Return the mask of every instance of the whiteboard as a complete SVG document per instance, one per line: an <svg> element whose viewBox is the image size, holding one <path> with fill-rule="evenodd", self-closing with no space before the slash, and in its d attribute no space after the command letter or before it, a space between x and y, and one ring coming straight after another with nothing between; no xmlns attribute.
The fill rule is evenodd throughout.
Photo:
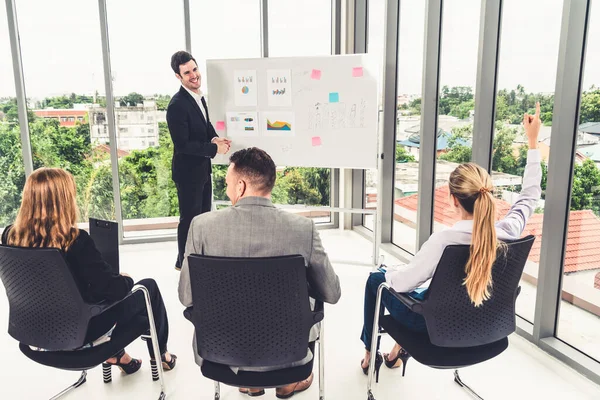
<svg viewBox="0 0 600 400"><path fill-rule="evenodd" d="M378 123L377 99L379 67L372 57L364 54L313 57L207 60L207 100L212 123L221 137L229 137L232 141L231 153L215 156L214 163L227 165L229 156L232 152L249 147L257 147L267 151L277 166L290 166L369 169L377 169Z"/></svg>

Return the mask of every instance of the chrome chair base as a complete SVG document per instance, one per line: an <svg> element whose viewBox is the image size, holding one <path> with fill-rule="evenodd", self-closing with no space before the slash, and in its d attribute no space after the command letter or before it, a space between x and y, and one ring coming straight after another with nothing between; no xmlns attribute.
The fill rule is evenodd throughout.
<svg viewBox="0 0 600 400"><path fill-rule="evenodd" d="M81 375L78 381L73 384L50 399L51 400L55 400L63 396L73 390L77 388L86 382L87 373L88 372L84 370Z"/></svg>

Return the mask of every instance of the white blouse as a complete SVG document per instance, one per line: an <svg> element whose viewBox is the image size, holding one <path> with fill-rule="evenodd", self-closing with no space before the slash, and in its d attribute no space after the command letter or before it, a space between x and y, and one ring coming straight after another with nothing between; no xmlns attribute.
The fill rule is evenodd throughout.
<svg viewBox="0 0 600 400"><path fill-rule="evenodd" d="M404 293L409 292L419 287L432 278L446 246L453 245L470 244L473 226L473 220L462 220L457 222L449 229L432 234L415 255L409 264L402 266L398 269L386 272L386 281L395 291ZM498 239L503 241L514 240L520 238L528 219L533 213L541 194L541 183L542 173L540 161L541 157L538 150L529 150L527 156L527 163L524 174L521 192L517 200L512 206L506 216L495 224Z"/></svg>

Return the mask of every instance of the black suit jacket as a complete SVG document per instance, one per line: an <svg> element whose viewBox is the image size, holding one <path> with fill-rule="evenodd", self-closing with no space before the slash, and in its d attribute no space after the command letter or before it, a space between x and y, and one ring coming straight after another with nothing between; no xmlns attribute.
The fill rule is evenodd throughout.
<svg viewBox="0 0 600 400"><path fill-rule="evenodd" d="M117 301L123 299L129 292L134 284L132 278L120 275L114 272L111 266L104 261L94 242L87 232L83 230L79 230L79 234L68 250L63 254L72 273L82 296L85 301L91 303L97 303L105 300L112 301ZM9 225L2 234L2 243L7 245L8 234L13 225Z"/></svg>
<svg viewBox="0 0 600 400"><path fill-rule="evenodd" d="M203 183L210 179L211 167L211 159L217 154L217 145L210 142L213 138L218 136L210 121L207 108L205 109L208 121L204 117L196 101L183 86L172 98L167 109L166 117L170 133L174 146L174 152L172 162L172 179L177 183Z"/></svg>

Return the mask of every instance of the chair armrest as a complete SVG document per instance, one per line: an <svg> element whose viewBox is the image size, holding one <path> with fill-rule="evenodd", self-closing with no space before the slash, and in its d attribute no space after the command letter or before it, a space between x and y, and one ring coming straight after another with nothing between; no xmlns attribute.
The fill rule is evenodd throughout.
<svg viewBox="0 0 600 400"><path fill-rule="evenodd" d="M193 307L187 307L183 312L184 317L189 321L193 323L192 315Z"/></svg>
<svg viewBox="0 0 600 400"><path fill-rule="evenodd" d="M313 312L313 324L315 324L323 320L324 318L324 305L323 301L315 300L315 304Z"/></svg>
<svg viewBox="0 0 600 400"><path fill-rule="evenodd" d="M391 294L406 306L412 311L419 314L423 314L423 302L415 299L405 293L399 293L394 290L390 287L391 288L387 288Z"/></svg>
<svg viewBox="0 0 600 400"><path fill-rule="evenodd" d="M92 318L106 311L122 302L131 296L139 290L135 285L130 292L128 292L126 296L120 300L116 301L108 301L106 300L99 303L93 304L89 304L90 311Z"/></svg>

